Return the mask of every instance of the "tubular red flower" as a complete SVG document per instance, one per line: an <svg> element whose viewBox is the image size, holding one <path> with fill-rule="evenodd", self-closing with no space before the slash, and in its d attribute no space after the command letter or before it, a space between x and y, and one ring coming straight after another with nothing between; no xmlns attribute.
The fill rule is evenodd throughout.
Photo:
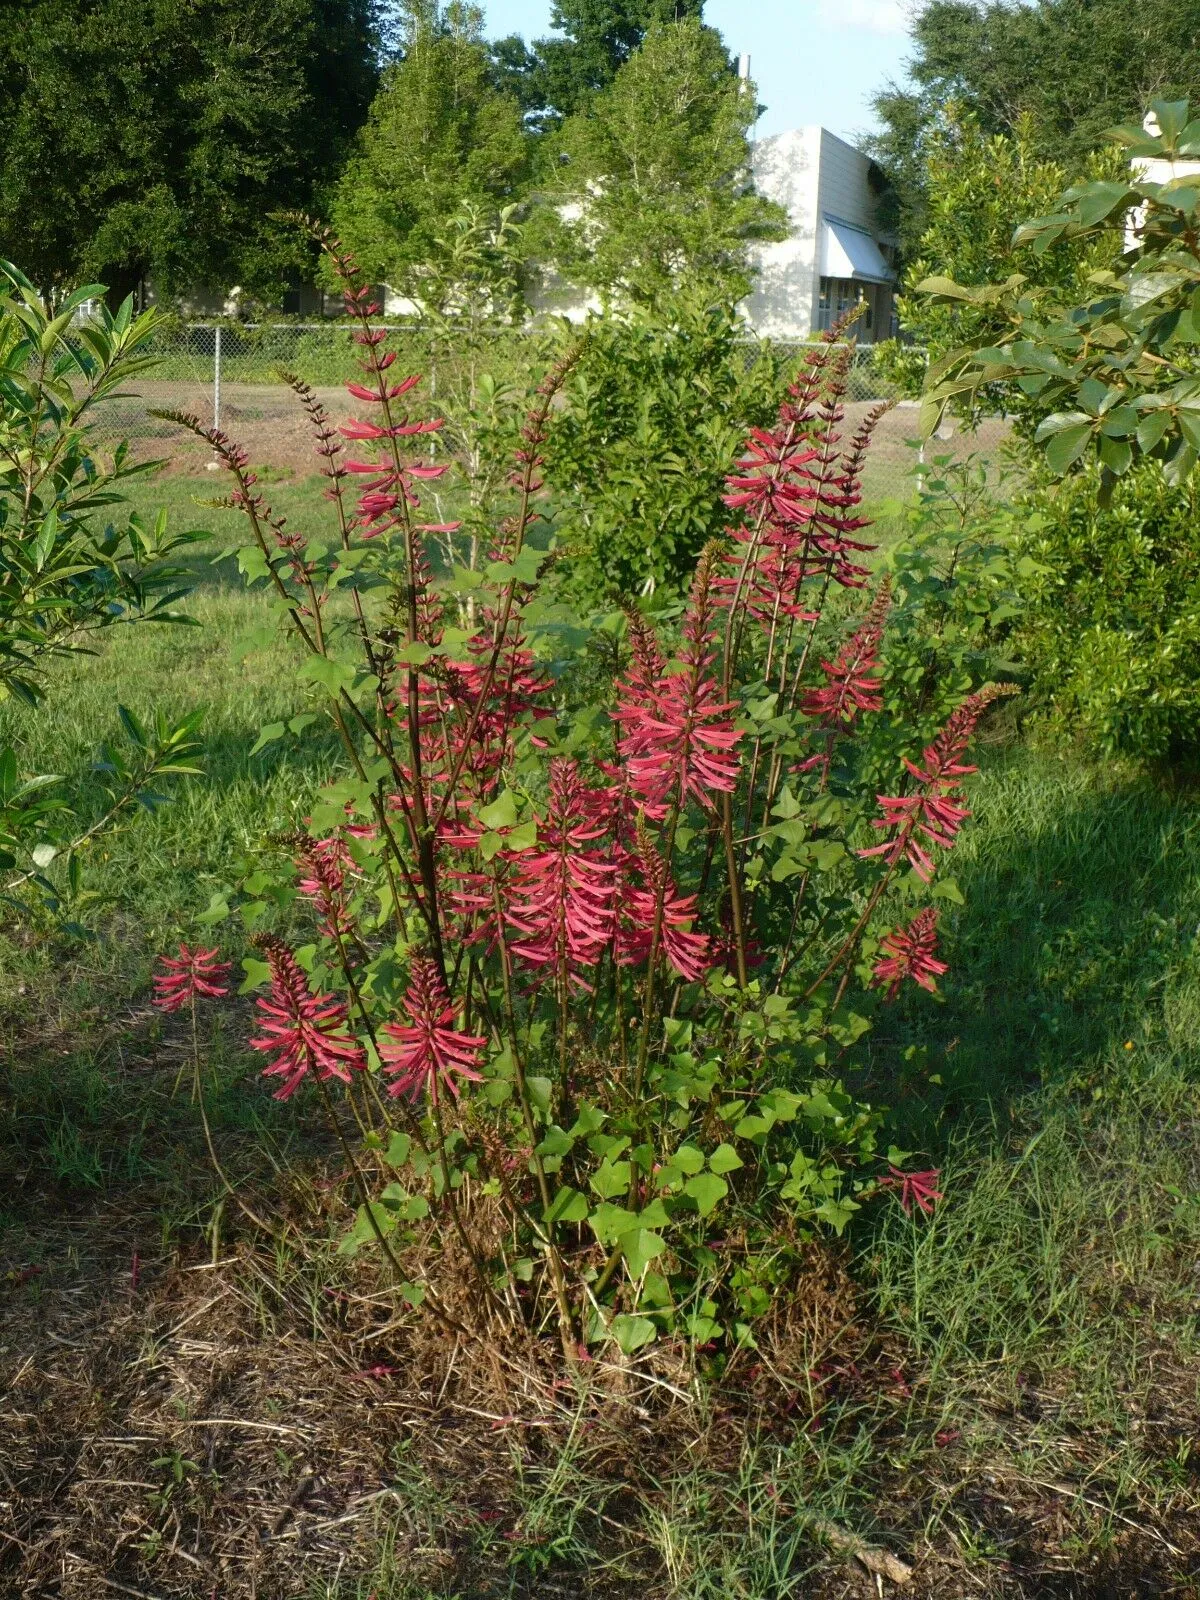
<svg viewBox="0 0 1200 1600"><path fill-rule="evenodd" d="M615 932L614 901L616 866L605 854L589 847L607 832L607 818L598 815L597 796L585 785L574 762L561 758L551 761L549 801L545 818L539 822L539 848L515 855L505 908L506 922L518 936L511 944L512 951L530 966L563 969L578 980L582 968L594 966Z"/></svg>
<svg viewBox="0 0 1200 1600"><path fill-rule="evenodd" d="M918 876L928 883L933 875L933 862L921 839L945 849L952 848L962 822L972 814L959 802L958 789L961 779L977 769L961 761L983 710L996 699L1018 692L1016 684L992 684L969 696L952 714L941 734L924 750L921 767L905 759L905 767L920 786L911 794L900 796L876 796L885 815L873 821L872 826L893 835L881 843L857 852L862 857L881 856L890 868L906 856Z"/></svg>
<svg viewBox="0 0 1200 1600"><path fill-rule="evenodd" d="M648 815L661 817L672 805L680 806L690 796L707 809L714 807L714 793L734 791L740 760L735 750L742 736L731 720L737 706L723 699L720 684L712 671L717 654L712 626L712 584L717 552L712 547L700 558L684 628L679 660L682 668L650 682L650 674L658 668L653 637L636 639L632 671L618 684L618 706L613 715L619 726L618 749L625 758L630 784L643 802Z"/></svg>
<svg viewBox="0 0 1200 1600"><path fill-rule="evenodd" d="M738 605L766 626L780 619L815 620L800 598L802 587L810 578L861 588L868 571L851 559L852 554L874 548L854 537L869 521L859 514L862 461L878 414L873 412L844 452L839 431L853 350L849 344L810 352L772 430L752 429L745 451L727 482L726 503L739 517L730 531L735 545L727 559L733 570L716 582L724 602Z"/></svg>
<svg viewBox="0 0 1200 1600"><path fill-rule="evenodd" d="M249 1042L251 1048L275 1057L263 1070L263 1076L279 1076L283 1081L273 1097L284 1101L293 1095L305 1077L313 1072L322 1082L334 1077L350 1083L353 1071L365 1069L365 1054L349 1031L346 1007L332 995L311 993L307 978L291 951L278 940L265 935L256 941L271 970L272 988L270 997L258 998L259 1034Z"/></svg>
<svg viewBox="0 0 1200 1600"><path fill-rule="evenodd" d="M346 905L346 871L354 866L344 840L335 835L324 839L315 840L303 837L297 840L297 866L301 874L296 884L301 893L314 902L321 919L321 931L329 937L337 939L345 936L350 929Z"/></svg>
<svg viewBox="0 0 1200 1600"><path fill-rule="evenodd" d="M825 686L809 691L800 706L807 715L819 718L826 728L841 730L850 727L859 711L878 711L882 704L882 685L878 653L890 600L890 581L886 579L862 623L842 649L834 662L822 661L821 665L828 681Z"/></svg>
<svg viewBox="0 0 1200 1600"><path fill-rule="evenodd" d="M435 1105L438 1101L440 1081L456 1099L460 1093L456 1078L479 1082L482 1075L476 1069L487 1039L454 1029L455 1009L449 1000L435 963L425 956L412 959L404 1005L410 1024L389 1023L380 1030L380 1055L384 1070L393 1080L388 1086L389 1096L416 1096L426 1091Z"/></svg>
<svg viewBox="0 0 1200 1600"><path fill-rule="evenodd" d="M218 948L192 950L181 942L176 957L159 956L159 963L163 971L153 977L154 1005L165 1012L174 1012L197 997L223 998L230 991L220 982L230 973L230 964L218 961Z"/></svg>
<svg viewBox="0 0 1200 1600"><path fill-rule="evenodd" d="M685 981L700 981L714 963L709 937L692 929L697 913L697 896L681 896L644 826L638 830L636 852L628 857L627 865L640 870L641 885L627 876L620 890L621 925L618 932L617 957L622 964L639 964L649 959L653 943L653 931L660 895L662 905L658 948Z"/></svg>
<svg viewBox="0 0 1200 1600"><path fill-rule="evenodd" d="M906 1173L893 1166L889 1166L889 1175L879 1180L880 1188L897 1188L899 1202L906 1214L911 1215L915 1204L926 1217L933 1213L936 1204L945 1197L936 1187L940 1174L940 1169L931 1169L914 1173Z"/></svg>
<svg viewBox="0 0 1200 1600"><path fill-rule="evenodd" d="M877 961L873 970L873 985L887 985L887 999L894 1000L905 978L909 978L930 992L936 992L936 979L948 970L946 963L936 959L938 911L931 907L920 911L904 929L893 930L882 940L880 949L888 953Z"/></svg>

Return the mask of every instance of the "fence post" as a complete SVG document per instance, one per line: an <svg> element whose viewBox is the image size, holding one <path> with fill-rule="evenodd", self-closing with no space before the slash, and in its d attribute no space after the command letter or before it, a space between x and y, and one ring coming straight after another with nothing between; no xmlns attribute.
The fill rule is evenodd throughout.
<svg viewBox="0 0 1200 1600"><path fill-rule="evenodd" d="M222 327L218 324L215 328L214 351L213 410L213 430L219 429L220 425L221 390L221 361Z"/></svg>

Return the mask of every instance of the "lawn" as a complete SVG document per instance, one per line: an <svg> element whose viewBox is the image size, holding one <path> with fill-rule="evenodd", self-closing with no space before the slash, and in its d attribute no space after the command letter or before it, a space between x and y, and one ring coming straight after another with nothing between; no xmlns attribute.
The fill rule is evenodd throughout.
<svg viewBox="0 0 1200 1600"><path fill-rule="evenodd" d="M399 1310L368 1258L349 1262L334 1249L354 1202L341 1163L308 1113L272 1102L245 1047L249 1000L202 1022L212 1130L228 1169L287 1219L273 1242L259 1240L213 1184L190 1086L188 1025L151 1009L149 971L266 835L289 828L336 755L318 729L251 755L259 727L299 710L281 648L245 647L261 605L212 554L240 538L232 514L195 506L205 481L168 476L142 492L212 532L189 607L201 627L133 629L61 669L45 710L5 710L2 731L66 777L81 815L97 803L88 766L120 700L137 710L205 708L206 775L104 843L89 864L89 939L19 925L0 947L0 1297L0 1590L11 1594L413 1599L436 1596L828 1597L898 1592L926 1597L1194 1595L1200 1593L1200 1355L1196 1341L1200 1231L1200 828L1192 790L1014 738L984 748L955 872L967 902L948 939L943 1001L905 1001L873 1042L878 1079L893 1085L898 1137L942 1169L943 1201L929 1220L884 1206L839 1246L814 1250L771 1344L711 1383L684 1361L573 1388L518 1352L463 1349ZM317 508L320 480L271 483L272 497L295 519ZM212 929L233 950L232 924Z"/></svg>

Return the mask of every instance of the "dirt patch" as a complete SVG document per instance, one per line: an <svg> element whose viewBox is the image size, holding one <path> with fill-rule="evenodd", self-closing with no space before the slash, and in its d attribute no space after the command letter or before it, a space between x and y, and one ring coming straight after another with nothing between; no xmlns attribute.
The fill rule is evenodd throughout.
<svg viewBox="0 0 1200 1600"><path fill-rule="evenodd" d="M151 413L164 410L186 411L210 426L215 412L211 382L141 381L137 394L106 402L99 412L99 438L110 447L127 437L137 459L165 458L165 472L188 476L204 476L212 456L202 441ZM303 477L318 469L310 428L292 391L283 385L226 384L219 405L221 427L248 450L253 463ZM899 406L886 413L879 423L868 455L864 486L867 500L906 499L913 494L917 413L913 406ZM974 452L995 464L1011 429L1003 419L990 418L973 433L963 431L951 420L946 425L947 437L935 440L926 450L926 455L949 453L961 458ZM357 405L340 386L315 391L336 423L354 415ZM855 402L846 407L845 435L852 435L873 407L873 403Z"/></svg>
<svg viewBox="0 0 1200 1600"><path fill-rule="evenodd" d="M202 477L213 455L203 442L173 423L153 414L162 411L182 411L194 415L207 427L214 421L214 396L210 382L140 381L137 392L107 402L98 410L97 431L103 447L128 439L136 459L165 459L165 472ZM311 428L294 393L286 385L236 385L223 389L220 407L220 427L249 451L252 462L301 476L319 470ZM336 423L352 415L354 403L340 386L315 391Z"/></svg>

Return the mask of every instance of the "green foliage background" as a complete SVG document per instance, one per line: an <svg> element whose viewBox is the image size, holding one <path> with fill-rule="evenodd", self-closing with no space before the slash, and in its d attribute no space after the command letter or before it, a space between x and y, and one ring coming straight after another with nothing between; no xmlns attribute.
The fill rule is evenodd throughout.
<svg viewBox="0 0 1200 1600"><path fill-rule="evenodd" d="M290 207L318 209L375 89L378 22L375 0L17 0L5 6L0 35L0 255L13 259L42 287L101 278L117 302L148 273L168 295L198 283L241 288L277 301L294 277L312 274L309 254L271 212Z"/></svg>

